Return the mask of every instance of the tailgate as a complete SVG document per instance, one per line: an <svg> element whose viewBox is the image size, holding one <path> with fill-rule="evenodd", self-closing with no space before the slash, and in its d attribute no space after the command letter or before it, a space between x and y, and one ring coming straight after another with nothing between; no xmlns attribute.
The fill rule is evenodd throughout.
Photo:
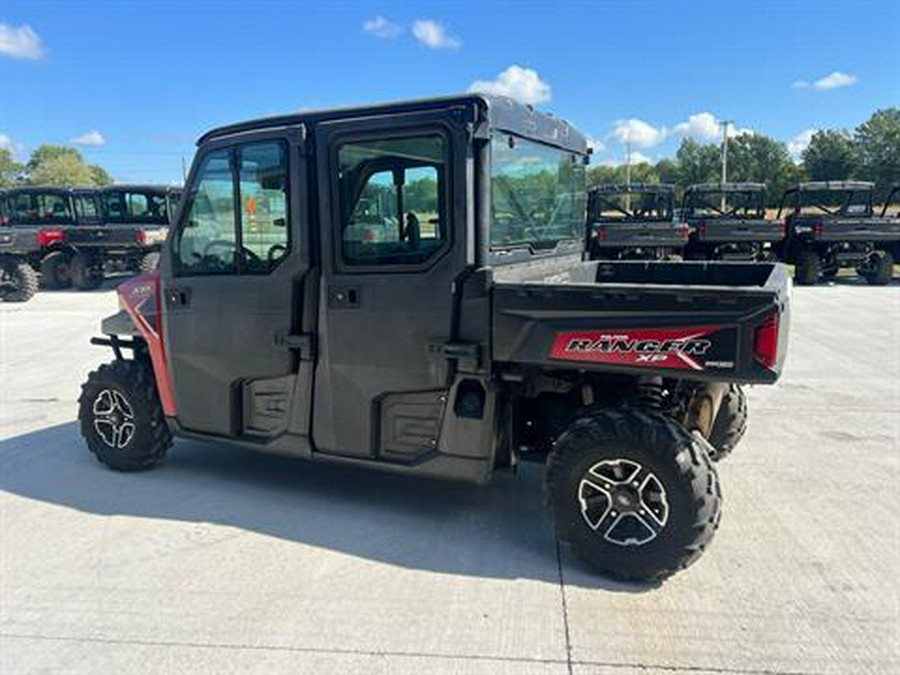
<svg viewBox="0 0 900 675"><path fill-rule="evenodd" d="M526 365L531 364L550 369L572 368L700 380L771 383L779 377L786 353L789 318L789 283L785 266L779 264L627 262L608 263L588 262L543 280L494 283L493 288L493 335L492 356L495 362Z"/></svg>
<svg viewBox="0 0 900 675"><path fill-rule="evenodd" d="M892 218L841 218L833 220L827 220L823 223L821 231L817 238L824 241L877 241L900 240L900 219Z"/></svg>
<svg viewBox="0 0 900 675"><path fill-rule="evenodd" d="M683 246L687 240L687 230L685 225L669 222L635 222L611 223L598 223L594 225L595 245L602 247L676 247Z"/></svg>
<svg viewBox="0 0 900 675"><path fill-rule="evenodd" d="M696 224L695 230L699 239L703 241L714 242L768 242L777 241L783 238L782 226L780 222L761 219L723 219L721 220L709 220Z"/></svg>
<svg viewBox="0 0 900 675"><path fill-rule="evenodd" d="M142 228L128 225L80 225L68 228L67 235L67 240L74 245L104 247L117 246L121 247L138 246L142 244Z"/></svg>

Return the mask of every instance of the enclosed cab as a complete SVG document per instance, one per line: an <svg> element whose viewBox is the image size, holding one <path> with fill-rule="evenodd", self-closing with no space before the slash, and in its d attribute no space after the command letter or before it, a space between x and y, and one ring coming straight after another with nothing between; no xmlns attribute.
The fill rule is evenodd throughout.
<svg viewBox="0 0 900 675"><path fill-rule="evenodd" d="M588 250L592 259L603 260L663 260L681 256L688 239L688 228L684 223L676 220L674 213L674 186L663 184L632 184L606 184L593 188L589 192L587 221L588 225Z"/></svg>
<svg viewBox="0 0 900 675"><path fill-rule="evenodd" d="M778 216L784 215L787 235L781 250L781 259L795 265L795 281L800 285L814 285L821 277L830 278L836 276L840 268L852 268L870 284L883 285L890 283L893 272L894 256L892 252L900 241L900 219L887 217L885 211L877 215L874 205L874 183L860 181L824 181L803 183L785 192Z"/></svg>
<svg viewBox="0 0 900 675"><path fill-rule="evenodd" d="M747 405L738 383L770 383L779 377L786 354L789 297L785 269L780 265L590 261L585 253L586 138L569 124L503 97L467 96L288 115L219 128L203 136L158 270L118 286L122 312L105 320L95 343L111 347L116 358L90 375L81 392L79 418L87 446L101 461L118 470L143 470L160 462L176 436L205 439L254 450L441 478L482 482L526 459L547 463L546 494L559 535L600 570L625 578L659 578L684 567L707 545L718 523L720 491L712 460L731 452L744 432Z"/></svg>
<svg viewBox="0 0 900 675"><path fill-rule="evenodd" d="M39 255L40 246L39 239L39 230L35 228L11 227L10 222L9 209L6 190L0 190L0 300L7 302L25 302L32 298L38 288L38 278L32 263Z"/></svg>
<svg viewBox="0 0 900 675"><path fill-rule="evenodd" d="M774 254L774 250L785 235L782 221L766 218L766 186L761 183L737 183L699 184L689 186L685 192L681 214L690 227L690 238L684 253L689 260L734 260L753 261L770 259Z"/></svg>

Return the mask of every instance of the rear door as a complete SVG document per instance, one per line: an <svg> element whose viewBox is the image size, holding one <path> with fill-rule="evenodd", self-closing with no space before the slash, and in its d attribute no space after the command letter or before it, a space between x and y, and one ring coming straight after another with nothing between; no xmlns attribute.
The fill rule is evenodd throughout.
<svg viewBox="0 0 900 675"><path fill-rule="evenodd" d="M303 153L304 128L296 127L223 139L206 144L195 161L174 235L163 249L162 273L166 353L173 383L178 423L188 431L267 442L285 434L307 436L311 350L303 335L304 308L309 308L306 285L311 279L306 208L306 160Z"/></svg>
<svg viewBox="0 0 900 675"><path fill-rule="evenodd" d="M323 283L319 327L319 359L316 366L313 440L317 451L407 463L435 447L447 384L447 361L430 355L430 348L449 340L453 310L453 281L468 265L467 237L471 237L466 208L467 146L463 110L408 113L365 119L319 123L316 134L320 228L323 235Z"/></svg>

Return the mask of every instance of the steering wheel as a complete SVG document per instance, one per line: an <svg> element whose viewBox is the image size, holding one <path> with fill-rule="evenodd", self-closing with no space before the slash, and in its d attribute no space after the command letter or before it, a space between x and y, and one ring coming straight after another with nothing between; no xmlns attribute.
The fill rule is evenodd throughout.
<svg viewBox="0 0 900 675"><path fill-rule="evenodd" d="M270 268L273 263L283 257L287 251L287 247L282 244L274 244L267 250L267 262Z"/></svg>
<svg viewBox="0 0 900 675"><path fill-rule="evenodd" d="M205 245L203 252L203 257L205 258L210 255L210 251L215 248L221 248L239 250L236 242L225 240L214 240ZM260 257L253 251L245 247L240 247L240 254L245 258L253 262L262 262Z"/></svg>

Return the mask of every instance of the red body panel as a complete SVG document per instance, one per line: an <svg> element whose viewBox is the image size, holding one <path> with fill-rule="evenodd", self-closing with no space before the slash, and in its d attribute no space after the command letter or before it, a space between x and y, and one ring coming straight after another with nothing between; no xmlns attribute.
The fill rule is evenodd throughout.
<svg viewBox="0 0 900 675"><path fill-rule="evenodd" d="M166 358L162 327L162 315L160 277L158 270L138 276L123 283L118 287L117 292L126 310L148 345L158 391L164 412L167 417L175 417L176 409L172 383Z"/></svg>

